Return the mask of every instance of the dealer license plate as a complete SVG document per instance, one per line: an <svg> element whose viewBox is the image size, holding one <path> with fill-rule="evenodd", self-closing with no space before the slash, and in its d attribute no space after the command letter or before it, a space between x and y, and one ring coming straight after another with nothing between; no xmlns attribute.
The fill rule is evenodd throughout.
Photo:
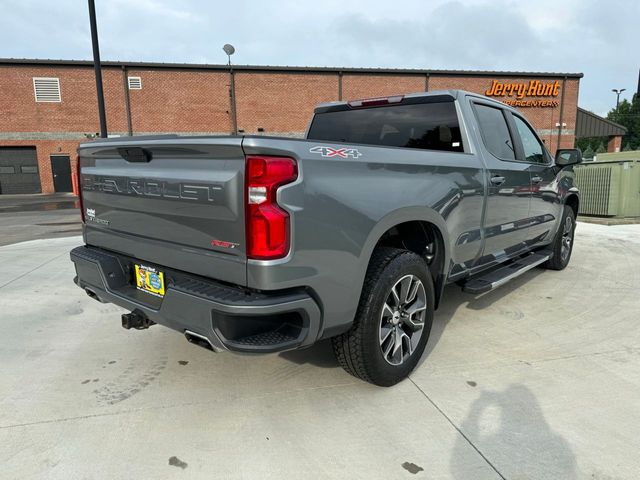
<svg viewBox="0 0 640 480"><path fill-rule="evenodd" d="M155 268L137 264L135 264L136 282L137 289L159 297L163 297L165 293L164 273Z"/></svg>

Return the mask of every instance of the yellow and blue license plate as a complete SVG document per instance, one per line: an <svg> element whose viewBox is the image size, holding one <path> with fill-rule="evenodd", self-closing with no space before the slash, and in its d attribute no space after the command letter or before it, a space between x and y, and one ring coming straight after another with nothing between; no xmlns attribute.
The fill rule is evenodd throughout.
<svg viewBox="0 0 640 480"><path fill-rule="evenodd" d="M136 282L137 289L159 297L163 297L165 293L164 273L155 268L137 264L135 264Z"/></svg>

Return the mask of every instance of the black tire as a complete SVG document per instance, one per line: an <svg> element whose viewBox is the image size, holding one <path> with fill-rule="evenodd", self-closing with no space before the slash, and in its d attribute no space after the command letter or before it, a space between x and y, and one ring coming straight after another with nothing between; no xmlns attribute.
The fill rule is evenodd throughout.
<svg viewBox="0 0 640 480"><path fill-rule="evenodd" d="M574 210L565 204L561 222L554 241L551 246L553 254L552 258L542 265L544 268L554 270L563 270L568 264L570 260L574 242L575 230L576 224Z"/></svg>
<svg viewBox="0 0 640 480"><path fill-rule="evenodd" d="M433 282L426 263L422 257L410 251L388 247L379 247L373 253L366 275L357 312L351 330L332 339L333 349L339 363L346 371L356 377L379 386L392 386L407 377L418 363L427 343L433 320L434 306L434 291ZM414 332L411 328L394 314L389 317L383 317L383 308L387 305L394 289L409 276L409 285L408 290L419 289L419 280L424 288L419 290L420 298L424 292L427 307L423 310L421 334L415 341L416 346L410 346ZM396 365L389 363L388 356L383 353L383 343L380 338L384 336L382 324L398 333L402 327L407 332L405 338L393 334L389 341L395 342L400 338L400 364ZM409 306L405 312L403 307L397 308L403 311L402 318L412 317ZM403 351L410 351L405 361ZM390 315L387 307L384 315ZM394 358L397 350L392 348ZM400 322L393 325L391 321ZM414 298L418 300L418 292Z"/></svg>

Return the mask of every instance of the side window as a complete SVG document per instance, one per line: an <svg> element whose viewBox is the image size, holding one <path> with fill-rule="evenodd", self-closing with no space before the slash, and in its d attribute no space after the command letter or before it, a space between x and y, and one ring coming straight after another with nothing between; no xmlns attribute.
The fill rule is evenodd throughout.
<svg viewBox="0 0 640 480"><path fill-rule="evenodd" d="M485 146L493 155L501 159L508 160L515 160L515 156L513 144L505 118L501 109L479 104L475 104L475 109L478 122Z"/></svg>
<svg viewBox="0 0 640 480"><path fill-rule="evenodd" d="M544 149L536 136L531 129L522 119L513 114L513 118L520 137L522 142L525 158L527 162L536 163L546 163L546 159L544 153Z"/></svg>

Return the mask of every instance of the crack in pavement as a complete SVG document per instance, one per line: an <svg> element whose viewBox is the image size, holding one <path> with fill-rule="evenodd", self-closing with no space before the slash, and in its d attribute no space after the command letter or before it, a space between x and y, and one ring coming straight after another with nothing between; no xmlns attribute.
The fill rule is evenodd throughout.
<svg viewBox="0 0 640 480"><path fill-rule="evenodd" d="M480 450L462 431L444 412L413 380L410 376L408 379L417 389L431 404L463 438L481 457L494 471L502 480L506 480L506 478Z"/></svg>
<svg viewBox="0 0 640 480"><path fill-rule="evenodd" d="M1 285L0 284L0 289L1 289L18 280L32 273L46 265L52 262L66 254L69 254L66 251L62 253L47 261L36 267Z"/></svg>

